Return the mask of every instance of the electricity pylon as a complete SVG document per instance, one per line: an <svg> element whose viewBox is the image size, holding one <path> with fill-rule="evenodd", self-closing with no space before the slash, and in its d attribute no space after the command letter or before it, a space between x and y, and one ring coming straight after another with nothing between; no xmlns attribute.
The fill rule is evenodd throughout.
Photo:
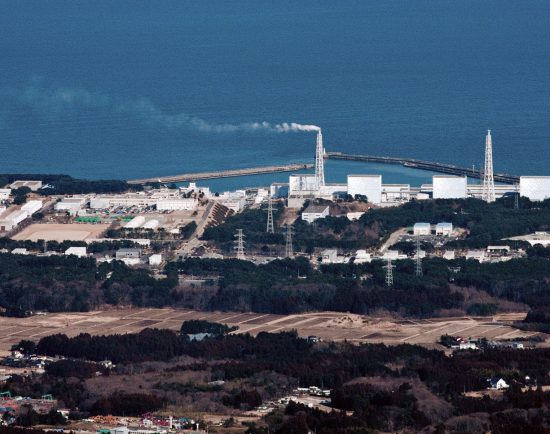
<svg viewBox="0 0 550 434"><path fill-rule="evenodd" d="M286 234L285 257L289 258L293 258L294 254L293 252L293 248L292 239L293 229L291 224L286 224Z"/></svg>
<svg viewBox="0 0 550 434"><path fill-rule="evenodd" d="M267 226L266 233L274 233L273 209L273 207L271 195L269 195L268 200L268 211L267 222Z"/></svg>
<svg viewBox="0 0 550 434"><path fill-rule="evenodd" d="M244 239L243 230L241 229L237 229L237 231L235 235L234 235L236 239L235 241L235 245L234 249L236 250L236 255L237 259L245 260L244 247Z"/></svg>
<svg viewBox="0 0 550 434"><path fill-rule="evenodd" d="M387 258L387 264L382 268L386 269L385 285L389 288L393 287L393 268L395 268L395 267L392 263L390 258Z"/></svg>
<svg viewBox="0 0 550 434"><path fill-rule="evenodd" d="M423 274L421 257L420 256L420 249L421 245L419 236L417 236L416 239L416 254L415 275L418 276L422 276Z"/></svg>

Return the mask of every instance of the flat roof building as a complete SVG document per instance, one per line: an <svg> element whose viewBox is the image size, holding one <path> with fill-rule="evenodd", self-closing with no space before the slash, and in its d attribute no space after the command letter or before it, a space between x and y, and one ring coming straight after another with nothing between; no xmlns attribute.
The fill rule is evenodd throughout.
<svg viewBox="0 0 550 434"><path fill-rule="evenodd" d="M529 199L532 201L542 201L550 197L550 176L520 176L520 195Z"/></svg>
<svg viewBox="0 0 550 434"><path fill-rule="evenodd" d="M377 205L381 203L382 199L382 175L348 175L347 180L347 191L349 195L355 198L357 196L365 196L369 202Z"/></svg>
<svg viewBox="0 0 550 434"><path fill-rule="evenodd" d="M446 236L447 237L451 236L453 231L453 227L452 223L448 222L441 222L437 224L435 229L436 235Z"/></svg>
<svg viewBox="0 0 550 434"><path fill-rule="evenodd" d="M302 220L306 221L310 223L314 222L315 220L324 218L329 215L329 205L309 205L302 213Z"/></svg>
<svg viewBox="0 0 550 434"><path fill-rule="evenodd" d="M419 223L415 223L413 227L413 235L420 235L422 236L431 234L431 227L430 223L421 222Z"/></svg>
<svg viewBox="0 0 550 434"><path fill-rule="evenodd" d="M433 178L433 199L463 199L467 197L467 176L455 176L435 175Z"/></svg>

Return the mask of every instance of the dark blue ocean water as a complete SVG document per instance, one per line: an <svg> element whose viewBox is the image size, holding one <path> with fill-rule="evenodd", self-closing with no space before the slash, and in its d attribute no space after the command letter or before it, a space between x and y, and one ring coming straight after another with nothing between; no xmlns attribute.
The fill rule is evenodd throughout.
<svg viewBox="0 0 550 434"><path fill-rule="evenodd" d="M314 149L314 132L275 133L272 126L285 121L321 125L327 150L421 158L477 167L482 163L485 129L493 129L495 170L520 174L550 174L550 1L478 0L294 1L82 1L0 0L0 172L62 172L89 178L128 178L312 160ZM422 182L430 175L393 167L351 165L349 171L384 172L386 182ZM348 168L341 163L329 163L328 180L342 180ZM265 183L267 177L229 181L230 186ZM252 128L250 122L270 122L271 128Z"/></svg>

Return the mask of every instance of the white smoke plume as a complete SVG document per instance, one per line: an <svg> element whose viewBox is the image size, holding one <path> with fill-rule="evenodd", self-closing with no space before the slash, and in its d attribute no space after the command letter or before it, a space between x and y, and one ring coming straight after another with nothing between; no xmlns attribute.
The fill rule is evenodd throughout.
<svg viewBox="0 0 550 434"><path fill-rule="evenodd" d="M81 113L87 110L105 110L112 114L128 115L142 120L152 127L160 127L168 129L191 128L200 131L212 133L250 132L259 131L274 133L309 132L320 131L320 126L295 123L248 122L235 124L225 123L213 123L186 113L169 114L162 111L149 100L144 98L132 101L120 101L107 95L78 88L43 86L42 80L36 79L23 89L8 89L0 92L0 107L4 97L8 96L29 107L45 117L61 122L64 116L76 112Z"/></svg>

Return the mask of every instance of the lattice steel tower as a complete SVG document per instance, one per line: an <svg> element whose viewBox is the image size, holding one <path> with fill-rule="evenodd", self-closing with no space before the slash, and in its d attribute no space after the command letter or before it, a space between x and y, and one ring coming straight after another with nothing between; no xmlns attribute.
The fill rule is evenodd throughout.
<svg viewBox="0 0 550 434"><path fill-rule="evenodd" d="M288 224L286 226L286 234L285 257L289 258L293 258L294 254L293 253L293 245L292 240L293 230L292 225Z"/></svg>
<svg viewBox="0 0 550 434"><path fill-rule="evenodd" d="M267 227L266 232L269 233L274 233L274 229L273 210L273 206L272 199L271 195L269 195L268 200L268 210L267 223Z"/></svg>
<svg viewBox="0 0 550 434"><path fill-rule="evenodd" d="M416 256L415 271L415 275L417 276L421 276L423 275L422 264L420 253L421 244L420 242L420 238L418 235L416 238Z"/></svg>
<svg viewBox="0 0 550 434"><path fill-rule="evenodd" d="M491 132L489 129L486 137L485 156L485 162L482 195L482 199L487 202L490 203L495 201L495 190L494 185L493 166L492 147L492 143Z"/></svg>
<svg viewBox="0 0 550 434"><path fill-rule="evenodd" d="M325 185L324 166L324 148L323 144L322 133L320 129L319 129L317 134L316 145L315 171L315 176L317 188L319 190Z"/></svg>
<svg viewBox="0 0 550 434"><path fill-rule="evenodd" d="M395 267L392 263L390 258L387 258L387 264L382 268L386 269L385 285L389 288L393 287L393 268L395 268Z"/></svg>
<svg viewBox="0 0 550 434"><path fill-rule="evenodd" d="M515 184L515 188L516 190L514 194L514 209L519 209L520 205L519 203L520 195L519 185L517 184Z"/></svg>
<svg viewBox="0 0 550 434"><path fill-rule="evenodd" d="M244 237L243 230L241 229L237 229L237 231L235 235L234 235L236 239L235 241L235 245L234 249L236 250L236 255L237 259L245 260L244 247Z"/></svg>

